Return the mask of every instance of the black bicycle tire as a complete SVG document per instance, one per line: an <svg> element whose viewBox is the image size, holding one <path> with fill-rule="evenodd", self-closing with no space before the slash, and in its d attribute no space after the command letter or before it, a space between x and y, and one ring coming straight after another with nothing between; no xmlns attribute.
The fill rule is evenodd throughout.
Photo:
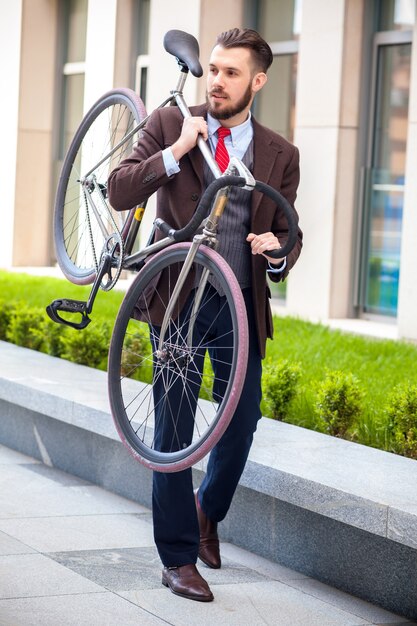
<svg viewBox="0 0 417 626"><path fill-rule="evenodd" d="M162 472L172 472L181 471L193 465L203 458L214 446L225 431L235 411L244 382L247 364L248 348L248 330L246 309L241 289L234 274L224 259L216 251L201 245L197 256L198 260L212 271L221 282L231 309L236 342L228 387L211 426L204 438L188 449L170 453L160 452L146 446L134 435L123 402L120 379L121 352L127 325L131 317L133 308L139 296L156 274L164 268L184 259L190 247L191 243L178 243L156 254L141 270L125 296L119 311L112 334L108 364L108 388L111 411L116 428L123 443L136 460L150 469Z"/></svg>
<svg viewBox="0 0 417 626"><path fill-rule="evenodd" d="M61 171L56 194L54 208L54 222L53 227L55 250L58 263L66 278L72 282L80 285L92 283L96 276L96 267L86 268L81 268L74 264L68 255L66 247L63 222L64 218L64 205L69 179L74 162L86 135L95 120L105 109L117 104L126 104L136 118L137 124L146 117L146 111L143 103L139 96L133 90L125 88L109 90L100 98L93 105L83 118L72 140L65 157Z"/></svg>

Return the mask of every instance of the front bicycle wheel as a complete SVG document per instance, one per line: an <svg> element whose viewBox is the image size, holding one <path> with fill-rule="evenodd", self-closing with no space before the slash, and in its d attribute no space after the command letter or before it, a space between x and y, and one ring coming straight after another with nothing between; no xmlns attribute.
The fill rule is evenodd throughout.
<svg viewBox="0 0 417 626"><path fill-rule="evenodd" d="M117 212L112 209L107 197L107 179L111 171L126 156L132 151L133 145L138 138L137 132L130 136L131 131L146 117L146 110L139 96L131 89L116 89L110 91L97 101L83 119L70 145L64 161L58 185L54 210L54 237L57 260L65 276L74 284L87 284L94 281L101 254L105 247L114 244L112 240L114 233L121 234L130 211Z"/></svg>
<svg viewBox="0 0 417 626"><path fill-rule="evenodd" d="M114 423L123 442L138 461L151 469L162 472L180 471L196 463L208 453L226 430L236 408L244 382L248 350L248 333L246 309L241 290L231 269L220 255L206 246L201 246L195 258L186 282L169 314L165 315L181 270L184 265L191 243L182 243L173 245L154 256L139 273L124 299L116 320L110 346L108 370L109 397Z"/></svg>

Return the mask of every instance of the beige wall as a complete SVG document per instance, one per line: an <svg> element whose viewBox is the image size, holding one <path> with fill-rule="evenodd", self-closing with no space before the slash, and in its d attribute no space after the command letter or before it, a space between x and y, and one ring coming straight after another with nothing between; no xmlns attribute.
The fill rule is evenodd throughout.
<svg viewBox="0 0 417 626"><path fill-rule="evenodd" d="M170 3L167 11L167 0L151 0L149 39L149 52L151 59L151 64L149 68L147 102L148 109L152 110L168 97L170 91L176 87L179 75L179 69L174 57L166 52L163 47L163 39L166 32L171 29L184 30L199 38L200 10L200 0L177 0L174 5ZM187 102L191 105L196 103L196 94L198 79L189 74L184 92Z"/></svg>
<svg viewBox="0 0 417 626"><path fill-rule="evenodd" d="M346 317L350 312L350 297L352 246L352 227L355 209L356 146L358 131L359 105L359 61L361 53L363 0L334 0L331 4L325 0L303 0L302 37L300 42L295 143L300 148L301 162L301 180L297 205L305 238L304 248L300 260L292 272L288 283L287 307L290 312L312 318Z"/></svg>
<svg viewBox="0 0 417 626"><path fill-rule="evenodd" d="M3 147L0 151L0 184L2 204L1 208L2 216L2 244L0 248L0 267L7 267L12 266L13 250L14 214L15 198L17 139L19 101L20 55L20 41L22 1L17 0L13 2L0 2L0 45L2 52L0 56L0 92L3 96L0 100L0 117L5 122L2 126L2 137Z"/></svg>
<svg viewBox="0 0 417 626"><path fill-rule="evenodd" d="M361 63L362 57L364 6L363 0L347 0L345 8L340 108L340 121L337 154L337 158L332 261L332 272L330 280L330 292L329 317L336 318L353 316L352 296L353 274L353 257L356 252L356 243L353 238L360 227L356 222L358 197L357 192L358 172L357 154L360 111Z"/></svg>
<svg viewBox="0 0 417 626"><path fill-rule="evenodd" d="M24 0L23 5L21 39L20 96L16 179L15 216L13 247L13 264L17 266L26 265L49 265L51 260L51 239L52 191L51 187L52 137L54 109L55 64L56 52L56 26L57 22L56 3L49 0Z"/></svg>
<svg viewBox="0 0 417 626"><path fill-rule="evenodd" d="M197 95L198 102L204 102L205 98L207 70L210 55L218 34L229 29L242 26L242 0L229 0L226 2L223 0L201 0L199 37L200 51L200 59L204 72L204 77L199 81Z"/></svg>
<svg viewBox="0 0 417 626"><path fill-rule="evenodd" d="M113 83L115 87L129 87L131 74L132 54L132 41L133 29L132 22L134 18L134 5L137 0L118 0L117 6L116 25L116 41L115 50L114 73L114 79Z"/></svg>
<svg viewBox="0 0 417 626"><path fill-rule="evenodd" d="M84 109L85 113L99 97L113 87L116 37L116 20L118 0L88 0L88 12L86 50L85 69Z"/></svg>

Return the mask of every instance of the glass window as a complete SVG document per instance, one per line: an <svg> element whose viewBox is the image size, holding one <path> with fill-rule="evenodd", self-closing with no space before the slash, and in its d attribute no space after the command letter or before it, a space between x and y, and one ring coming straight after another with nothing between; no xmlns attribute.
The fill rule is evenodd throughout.
<svg viewBox="0 0 417 626"><path fill-rule="evenodd" d="M62 133L61 158L64 157L69 147L69 145L78 127L83 116L84 77L84 73L64 76L64 95L63 118Z"/></svg>
<svg viewBox="0 0 417 626"><path fill-rule="evenodd" d="M376 101L369 200L369 231L367 249L364 312L392 316L396 316L400 265L401 240L408 119L409 87L411 60L411 44L381 45L378 49L378 68L376 86Z"/></svg>
<svg viewBox="0 0 417 626"><path fill-rule="evenodd" d="M139 0L138 13L138 28L137 32L138 36L137 41L137 55L148 54L149 50L149 31L150 9L150 0Z"/></svg>
<svg viewBox="0 0 417 626"><path fill-rule="evenodd" d="M136 20L137 24L136 33L136 48L135 52L136 62L136 72L135 89L139 94L146 107L147 84L149 61L149 34L150 12L151 0L139 0L137 7L137 16Z"/></svg>
<svg viewBox="0 0 417 626"><path fill-rule="evenodd" d="M63 160L72 138L83 116L84 83L87 25L87 16L88 4L87 0L65 0L63 15L62 33L64 44L62 54L63 63L62 72L62 88L60 136L58 155L58 160Z"/></svg>
<svg viewBox="0 0 417 626"><path fill-rule="evenodd" d="M87 0L66 0L65 4L66 40L66 45L65 62L69 63L85 61L86 43L87 15Z"/></svg>
<svg viewBox="0 0 417 626"><path fill-rule="evenodd" d="M298 54L292 54L290 55L276 55L272 65L268 72L268 80L267 89L259 94L256 111L256 115L262 123L290 141L293 141L295 116L296 92L296 82ZM276 97L277 93L281 96Z"/></svg>
<svg viewBox="0 0 417 626"><path fill-rule="evenodd" d="M269 43L297 40L299 36L301 19L301 0L259 0L256 3L257 28L262 35Z"/></svg>
<svg viewBox="0 0 417 626"><path fill-rule="evenodd" d="M377 30L382 31L405 30L411 30L415 22L415 0L381 0L378 4L379 9L378 22L378 26Z"/></svg>

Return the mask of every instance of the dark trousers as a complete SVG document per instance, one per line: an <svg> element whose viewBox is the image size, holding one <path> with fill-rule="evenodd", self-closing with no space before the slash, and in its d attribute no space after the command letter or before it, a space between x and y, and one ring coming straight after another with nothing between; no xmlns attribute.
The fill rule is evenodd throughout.
<svg viewBox="0 0 417 626"><path fill-rule="evenodd" d="M243 290L247 310L249 330L249 354L247 370L244 386L236 411L225 433L210 453L206 475L199 489L200 504L207 517L213 521L221 521L226 515L245 465L261 413L260 409L262 364L257 339L254 315L250 290ZM192 484L192 470L191 468L175 473L167 473L153 472L153 516L155 541L162 563L168 567L186 565L197 561L199 541L199 530ZM203 317L198 319L199 331L203 334L216 318L216 336L224 337L230 327L230 317L226 314L219 314L223 298L216 295L212 297ZM170 391L170 403L174 408L180 401L175 395L175 388ZM163 389L154 388L155 405L158 405L158 395L163 393ZM221 373L215 375L222 379Z"/></svg>

